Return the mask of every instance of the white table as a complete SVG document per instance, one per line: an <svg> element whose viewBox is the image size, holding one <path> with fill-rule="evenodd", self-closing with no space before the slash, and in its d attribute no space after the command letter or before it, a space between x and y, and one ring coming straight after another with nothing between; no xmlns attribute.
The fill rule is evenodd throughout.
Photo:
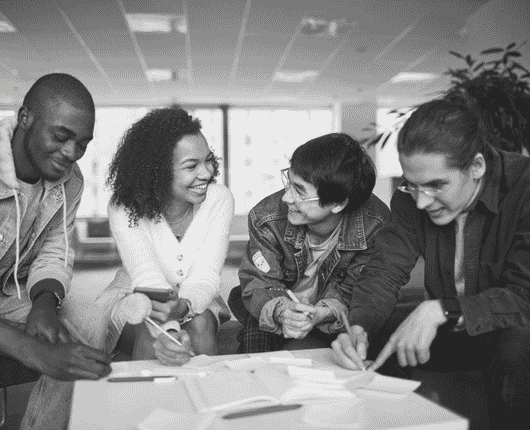
<svg viewBox="0 0 530 430"><path fill-rule="evenodd" d="M104 380L98 381L78 381L75 385L70 425L70 430L135 430L137 425L159 407L172 412L195 412L182 383L178 381L160 384L147 382L137 383L109 383ZM362 429L439 429L464 430L468 428L467 420L439 406L415 393L411 393L402 399L383 402L379 400L365 399L364 404L365 423ZM231 420L224 420L219 416L207 429L238 429L267 430L288 428L293 430L318 428L301 421L304 411L305 406L298 410ZM295 357L315 359L322 363L332 363L330 349L318 349L316 350L294 351Z"/></svg>

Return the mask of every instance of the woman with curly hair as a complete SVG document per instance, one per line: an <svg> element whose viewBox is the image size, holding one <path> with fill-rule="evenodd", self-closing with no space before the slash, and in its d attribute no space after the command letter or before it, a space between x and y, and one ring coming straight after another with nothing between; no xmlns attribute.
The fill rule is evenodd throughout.
<svg viewBox="0 0 530 430"><path fill-rule="evenodd" d="M219 325L230 318L230 311L219 295L220 275L228 249L229 231L234 209L233 195L226 187L215 183L215 178L218 174L218 162L201 131L201 124L183 109L172 107L152 110L137 122L126 132L110 166L107 181L113 193L108 206L109 221L123 264L112 282L96 300L111 313L107 349L113 349L117 344L119 350L129 352L134 360L157 358L164 364L182 365L194 354L218 355L216 336ZM147 315L178 339L182 346L173 343L154 328L144 322L133 325L131 315L143 311L134 307L135 300L124 299L137 289L147 289L172 293L168 301L147 300Z"/></svg>

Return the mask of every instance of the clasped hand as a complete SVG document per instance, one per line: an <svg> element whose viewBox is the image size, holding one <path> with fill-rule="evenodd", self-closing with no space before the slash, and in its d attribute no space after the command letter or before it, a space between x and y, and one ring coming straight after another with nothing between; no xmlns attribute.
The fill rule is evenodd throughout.
<svg viewBox="0 0 530 430"><path fill-rule="evenodd" d="M175 297L166 302L160 302L155 300L151 300L152 307L152 311L150 317L154 320L164 323L170 320L178 320L184 317L188 312L188 306L185 300L179 299L178 294L175 294Z"/></svg>
<svg viewBox="0 0 530 430"><path fill-rule="evenodd" d="M321 321L328 316L329 309L321 306L314 306L308 303L307 299L303 298L300 304L292 301L285 301L279 305L277 322L282 326L282 333L285 338L304 339L312 329Z"/></svg>

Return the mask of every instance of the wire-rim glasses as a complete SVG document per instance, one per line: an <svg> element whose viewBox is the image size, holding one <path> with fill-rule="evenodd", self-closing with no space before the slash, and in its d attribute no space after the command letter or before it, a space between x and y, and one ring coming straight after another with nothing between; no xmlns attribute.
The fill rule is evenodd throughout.
<svg viewBox="0 0 530 430"><path fill-rule="evenodd" d="M292 185L291 181L290 181L288 172L290 168L286 168L281 170L281 176L284 188L286 192L290 191L294 201L298 203L305 202L314 201L318 201L320 197L301 197Z"/></svg>

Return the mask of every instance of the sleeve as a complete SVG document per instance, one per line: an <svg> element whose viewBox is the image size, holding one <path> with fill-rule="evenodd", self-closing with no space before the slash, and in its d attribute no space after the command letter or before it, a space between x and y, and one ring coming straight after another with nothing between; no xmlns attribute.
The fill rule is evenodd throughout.
<svg viewBox="0 0 530 430"><path fill-rule="evenodd" d="M239 270L239 276L242 293L242 300L248 312L264 326L269 326L269 331L273 331L277 328L271 319L279 297L286 296L286 287L283 281L283 272L280 264L283 259L283 251L279 243L278 239L266 223L258 226L254 209L249 212L248 220L249 240Z"/></svg>
<svg viewBox="0 0 530 430"><path fill-rule="evenodd" d="M487 264L487 271L493 280L494 287L472 296L459 297L466 330L470 335L477 335L489 332L495 329L501 329L515 327L530 327L530 261L529 257L530 243L530 199L527 197L522 206L513 236L510 235L510 243L502 244L502 236L498 242L499 250L505 245L506 249L505 258L499 257L496 262ZM515 201L513 206L518 205Z"/></svg>
<svg viewBox="0 0 530 430"><path fill-rule="evenodd" d="M143 221L139 219L139 226L129 227L129 218L124 207L117 207L109 203L107 210L109 219L110 228L115 239L123 266L131 278L131 289L139 287L164 288L171 288L157 260L152 238Z"/></svg>
<svg viewBox="0 0 530 430"><path fill-rule="evenodd" d="M63 211L60 207L50 222L49 228L45 229L43 233L43 242L37 255L31 264L28 277L27 290L31 298L31 290L34 285L45 279L55 279L61 283L64 289L64 296L66 296L71 286L71 282L73 273L73 267L75 252L73 246L73 238L76 214L80 203L84 185L81 173L74 170L71 174L76 176L78 173L81 181L77 194L73 196L71 203L69 201L68 192L65 198L67 203L66 212L66 235L69 245L66 257L67 261L66 268L64 263L66 251L65 235L63 223ZM71 188L65 186L65 190ZM74 169L77 168L74 164Z"/></svg>
<svg viewBox="0 0 530 430"><path fill-rule="evenodd" d="M354 277L354 272L349 273L351 281L354 282L348 316L350 323L362 326L371 339L389 317L398 299L400 288L410 280L410 273L414 267L421 253L418 228L421 224L419 212L413 205L410 196L397 192L393 196L391 202L391 213L388 220L374 238L372 255L362 268L358 277Z"/></svg>
<svg viewBox="0 0 530 430"><path fill-rule="evenodd" d="M196 314L204 312L220 292L221 274L228 250L230 230L234 212L234 199L232 193L225 187L218 187L219 192L213 204L209 209L205 227L207 231L197 253L201 264L194 264L190 274L180 287L180 296L190 300L192 309Z"/></svg>

